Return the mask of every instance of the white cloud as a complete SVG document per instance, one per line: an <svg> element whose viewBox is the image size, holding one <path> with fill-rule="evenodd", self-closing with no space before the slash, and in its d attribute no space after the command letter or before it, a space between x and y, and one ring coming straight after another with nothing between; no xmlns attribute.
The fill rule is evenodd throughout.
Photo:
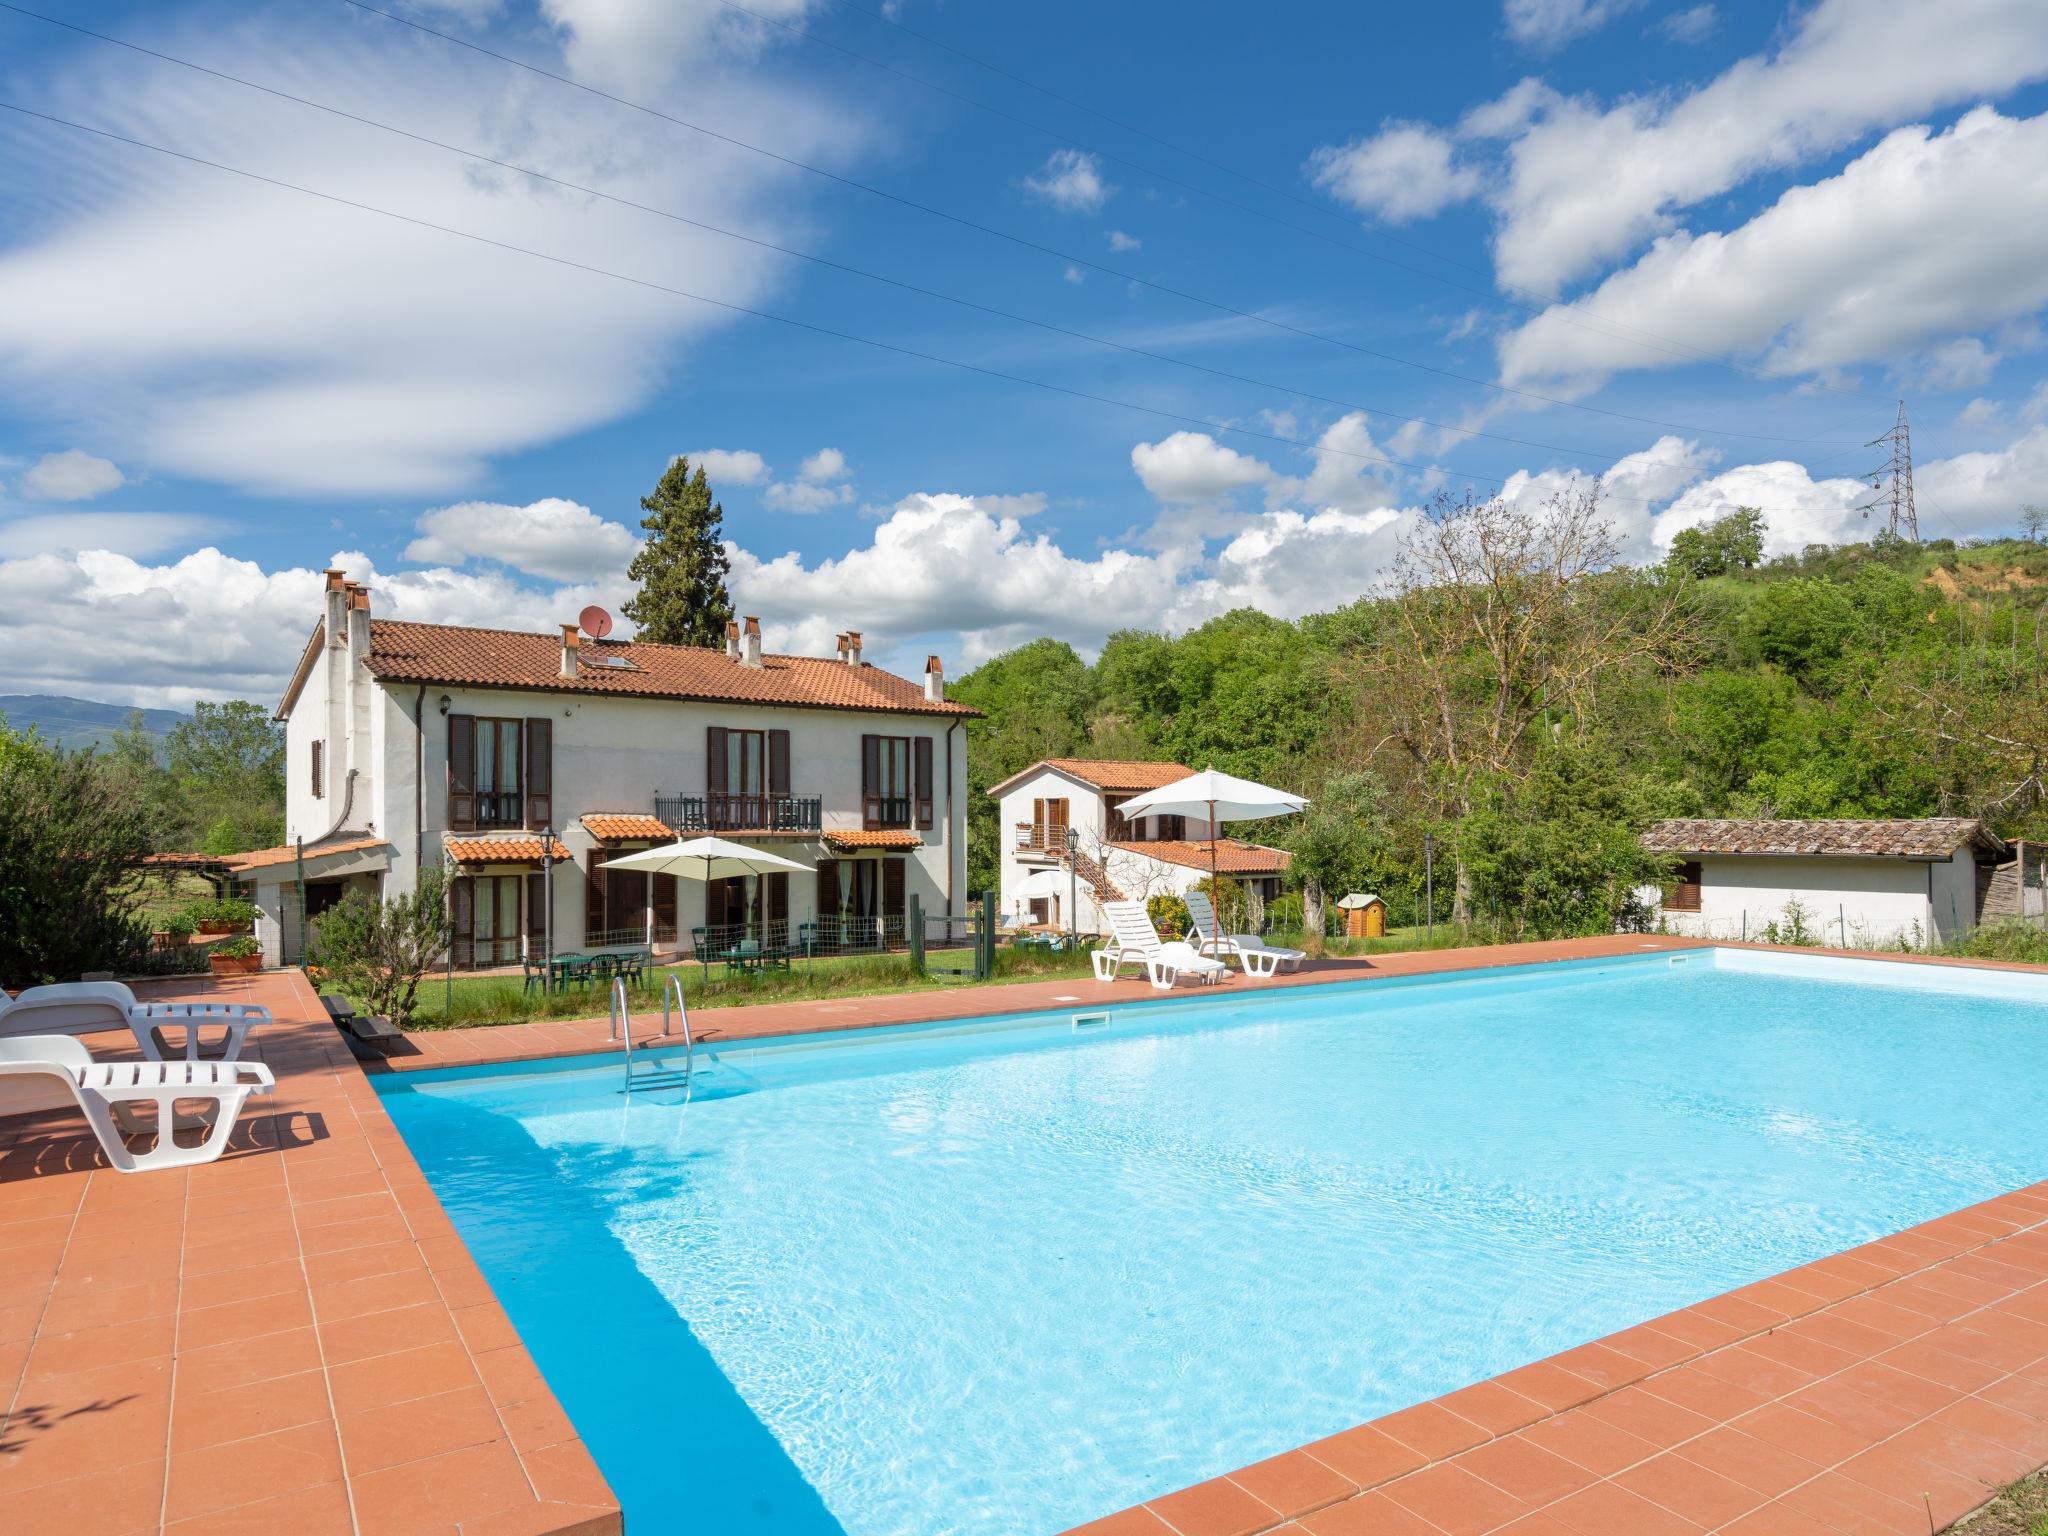
<svg viewBox="0 0 2048 1536"><path fill-rule="evenodd" d="M1718 28L1719 19L1716 7L1711 3L1699 3L1667 15L1658 24L1658 31L1674 42L1684 45L1697 45L1713 35Z"/></svg>
<svg viewBox="0 0 2048 1536"><path fill-rule="evenodd" d="M1050 154L1040 172L1024 181L1025 188L1035 196L1064 212L1094 213L1100 210L1117 190L1103 178L1097 157L1087 152L1071 149L1059 149Z"/></svg>
<svg viewBox="0 0 2048 1536"><path fill-rule="evenodd" d="M1131 464L1148 491L1162 501L1191 504L1212 501L1250 485L1266 483L1275 475L1270 466L1217 442L1210 434L1182 430L1156 443L1138 443L1131 451Z"/></svg>
<svg viewBox="0 0 2048 1536"><path fill-rule="evenodd" d="M1503 19L1508 33L1516 42L1539 51L1550 51L1603 26L1614 16L1639 4L1641 0L1504 0Z"/></svg>
<svg viewBox="0 0 2048 1536"><path fill-rule="evenodd" d="M1673 536L1682 528L1705 524L1747 505L1765 509L1765 555L1795 554L1811 543L1832 543L1867 539L1871 526L1855 509L1870 496L1866 483L1840 478L1815 481L1804 466L1788 461L1742 465L1692 486L1655 519L1650 535L1658 549L1668 549Z"/></svg>
<svg viewBox="0 0 2048 1536"><path fill-rule="evenodd" d="M187 547L210 530L211 519L185 514L142 512L75 512L22 516L0 520L0 557L101 550L137 557L152 555L182 545Z"/></svg>
<svg viewBox="0 0 2048 1536"><path fill-rule="evenodd" d="M472 501L427 511L417 521L420 536L407 545L405 559L422 563L460 564L473 559L490 560L530 574L569 582L621 576L640 545L640 537L620 524L600 518L586 506L560 498L547 498L524 506Z"/></svg>
<svg viewBox="0 0 2048 1536"><path fill-rule="evenodd" d="M1786 192L1774 205L1730 233L1664 236L1636 264L1608 278L1586 304L1612 325L1598 329L1573 323L1559 307L1538 315L1502 340L1501 375L1510 383L1551 380L1594 381L1618 369L1678 367L1688 359L1627 339L1626 326L1654 332L1668 341L1713 352L1760 353L1773 369L1818 370L1902 354L2032 313L2048 301L2048 115L2019 121L1980 107L1940 135L1918 126L1896 130L1831 178Z"/></svg>
<svg viewBox="0 0 2048 1536"><path fill-rule="evenodd" d="M1069 263L1064 269L1062 275L1065 281L1073 285L1079 285L1085 282L1086 274L1080 267Z"/></svg>
<svg viewBox="0 0 2048 1536"><path fill-rule="evenodd" d="M1657 503L1667 501L1705 474L1723 455L1719 451L1673 434L1659 438L1650 448L1622 457L1601 475L1601 491L1621 501Z"/></svg>
<svg viewBox="0 0 2048 1536"><path fill-rule="evenodd" d="M1922 537L2009 533L2016 530L2019 510L2027 504L2048 500L2048 425L2035 426L2003 450L1965 453L1946 459L1922 463L1915 474L1916 510Z"/></svg>
<svg viewBox="0 0 2048 1536"><path fill-rule="evenodd" d="M565 59L575 77L635 100L645 100L670 84L678 74L723 58L750 59L771 45L789 41L791 35L772 23L800 19L810 8L810 0L750 0L746 8L754 17L714 0L541 0L541 14L562 33ZM495 0L457 0L464 5L492 4Z"/></svg>
<svg viewBox="0 0 2048 1536"><path fill-rule="evenodd" d="M0 195L10 208L0 265L0 395L23 417L85 424L149 468L267 493L360 496L459 492L490 457L554 441L635 409L721 316L699 305L7 115L0 127ZM453 227L742 303L759 302L782 268L758 250L580 198L250 92L219 89L147 60L105 49L65 53L16 93L23 104ZM230 27L194 21L160 35L167 51L201 53L214 65L658 206L678 206L773 238L787 220L780 207L791 172L569 91L536 90L496 62L382 25L321 26L306 11L274 8ZM707 72L688 81L693 111L799 156L831 158L857 150L864 131L816 91Z"/></svg>
<svg viewBox="0 0 2048 1536"><path fill-rule="evenodd" d="M755 485L768 476L768 465L759 453L749 450L704 449L685 455L692 465L704 469L709 480L715 486L722 484Z"/></svg>
<svg viewBox="0 0 2048 1536"><path fill-rule="evenodd" d="M851 503L855 498L854 488L845 482L852 473L843 453L838 448L822 448L801 461L798 474L792 481L772 483L764 494L764 504L775 510L808 514Z"/></svg>
<svg viewBox="0 0 2048 1536"><path fill-rule="evenodd" d="M1931 349L1920 370L1923 382L1929 387L1939 390L1960 390L1980 387L1989 380L2002 356L1991 350L1976 336L1957 338Z"/></svg>
<svg viewBox="0 0 2048 1536"><path fill-rule="evenodd" d="M1389 121L1374 135L1340 146L1325 146L1313 151L1308 164L1311 180L1340 201L1363 212L1396 223L1433 216L1448 205L1473 196L1480 188L1478 171L1456 164L1450 137L1421 123Z"/></svg>
<svg viewBox="0 0 2048 1536"><path fill-rule="evenodd" d="M1389 457L1373 439L1365 413L1352 411L1321 431L1314 450L1314 467L1306 477L1275 477L1267 486L1268 509L1279 510L1295 502L1320 511L1366 514L1384 510L1392 494L1385 482L1386 471L1373 461Z"/></svg>
<svg viewBox="0 0 2048 1536"><path fill-rule="evenodd" d="M21 490L28 497L39 500L73 501L91 499L121 486L126 480L120 469L110 461L74 449L43 456L22 477Z"/></svg>
<svg viewBox="0 0 2048 1536"><path fill-rule="evenodd" d="M1108 232L1107 239L1112 250L1121 253L1134 252L1142 248L1142 240L1121 230L1112 229Z"/></svg>
<svg viewBox="0 0 2048 1536"><path fill-rule="evenodd" d="M1980 397L1971 400L1956 416L1956 425L1966 431L1978 431L1996 427L2005 421L2005 411L2003 403Z"/></svg>
<svg viewBox="0 0 2048 1536"><path fill-rule="evenodd" d="M851 471L842 451L832 447L824 447L800 461L799 478L808 482L828 482L847 478Z"/></svg>
<svg viewBox="0 0 2048 1536"><path fill-rule="evenodd" d="M2048 74L2048 9L2035 0L1821 0L1799 14L1788 39L1774 54L1747 57L1689 94L1630 97L1605 110L1586 97L1553 103L1512 145L1506 182L1495 193L1501 225L1496 238L1496 265L1505 282L1549 292L1670 227L1673 211L1717 196L1759 172L1788 167L1854 142L1860 135L1954 103L1981 101Z"/></svg>

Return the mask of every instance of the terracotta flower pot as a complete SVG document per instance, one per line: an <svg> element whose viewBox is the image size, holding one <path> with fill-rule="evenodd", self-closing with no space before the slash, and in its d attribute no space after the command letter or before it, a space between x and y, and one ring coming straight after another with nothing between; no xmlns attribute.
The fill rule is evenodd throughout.
<svg viewBox="0 0 2048 1536"><path fill-rule="evenodd" d="M233 934L243 930L247 925L232 920L218 919L209 919L199 923L196 930L202 935L222 935Z"/></svg>
<svg viewBox="0 0 2048 1536"><path fill-rule="evenodd" d="M262 955L232 956L215 953L209 956L209 969L214 976L253 974L261 968Z"/></svg>

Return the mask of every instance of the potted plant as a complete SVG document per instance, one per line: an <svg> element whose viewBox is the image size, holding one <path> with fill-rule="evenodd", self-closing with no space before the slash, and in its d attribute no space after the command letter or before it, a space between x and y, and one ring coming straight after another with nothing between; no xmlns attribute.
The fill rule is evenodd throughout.
<svg viewBox="0 0 2048 1536"><path fill-rule="evenodd" d="M198 933L205 935L231 934L247 932L255 920L256 910L253 904L239 899L226 898L212 901L196 903L186 910L196 922Z"/></svg>
<svg viewBox="0 0 2048 1536"><path fill-rule="evenodd" d="M154 931L152 937L154 946L160 950L185 945L196 932L196 921L187 911L181 910L165 919L161 928Z"/></svg>
<svg viewBox="0 0 2048 1536"><path fill-rule="evenodd" d="M254 937L244 936L230 939L213 947L209 955L209 970L217 976L255 973L260 969L262 957L260 945Z"/></svg>

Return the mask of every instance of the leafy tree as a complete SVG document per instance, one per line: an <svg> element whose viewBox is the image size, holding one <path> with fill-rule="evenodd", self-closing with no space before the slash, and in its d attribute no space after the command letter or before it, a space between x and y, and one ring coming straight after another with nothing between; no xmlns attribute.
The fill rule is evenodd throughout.
<svg viewBox="0 0 2048 1536"><path fill-rule="evenodd" d="M285 739L283 730L264 706L243 699L220 703L198 702L192 719L177 726L165 739L161 758L172 787L179 840L185 848L198 844L208 852L229 853L276 845L283 839Z"/></svg>
<svg viewBox="0 0 2048 1536"><path fill-rule="evenodd" d="M953 699L984 711L987 718L967 723L969 891L993 889L1000 880L1000 808L987 792L991 786L1045 757L1082 755L1094 690L1090 669L1068 644L1046 637L993 658L957 680L948 691Z"/></svg>
<svg viewBox="0 0 2048 1536"><path fill-rule="evenodd" d="M2021 509L2020 524L2030 542L2037 544L2043 542L2044 534L2048 534L2048 509L2030 502Z"/></svg>
<svg viewBox="0 0 2048 1536"><path fill-rule="evenodd" d="M1823 682L1843 654L1856 621L1855 608L1836 584L1803 577L1763 587L1745 615L1742 631L1754 658L1777 665L1804 682Z"/></svg>
<svg viewBox="0 0 2048 1536"><path fill-rule="evenodd" d="M1310 799L1308 809L1292 819L1285 834L1292 856L1290 876L1302 884L1305 929L1313 936L1324 933L1327 901L1331 892L1368 887L1371 869L1385 856L1388 838L1384 807L1388 787L1373 773L1347 773L1330 778Z"/></svg>
<svg viewBox="0 0 2048 1536"><path fill-rule="evenodd" d="M131 911L142 880L142 857L151 849L149 816L90 753L67 753L51 747L33 734L15 734L0 726L0 982L11 988L75 978L90 970L131 971L141 966L150 936Z"/></svg>
<svg viewBox="0 0 2048 1536"><path fill-rule="evenodd" d="M652 494L641 499L648 539L629 565L628 575L639 587L624 606L624 614L636 624L640 639L679 645L721 646L734 612L726 584L729 562L722 538L722 506L714 500L705 471L700 465L692 476L687 458L679 454L664 472Z"/></svg>
<svg viewBox="0 0 2048 1536"><path fill-rule="evenodd" d="M366 1011L406 1028L416 1014L419 983L446 953L450 935L444 872L434 865L423 871L414 892L383 901L355 889L315 921L311 959L332 974L341 992L363 1004Z"/></svg>
<svg viewBox="0 0 2048 1536"><path fill-rule="evenodd" d="M1752 570L1761 562L1765 524L1761 510L1751 507L1739 507L1736 511L1708 524L1681 529L1674 537L1665 565L1670 572L1699 579Z"/></svg>

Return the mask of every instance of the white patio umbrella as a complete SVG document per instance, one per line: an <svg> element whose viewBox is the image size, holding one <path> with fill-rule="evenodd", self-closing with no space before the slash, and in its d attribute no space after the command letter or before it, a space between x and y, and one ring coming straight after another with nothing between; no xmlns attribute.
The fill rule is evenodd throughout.
<svg viewBox="0 0 2048 1536"><path fill-rule="evenodd" d="M1216 844L1219 824L1226 821L1262 819L1299 813L1308 803L1304 797L1208 768L1183 780L1131 797L1118 808L1126 818L1145 815L1201 816L1208 822L1212 891L1218 879Z"/></svg>
<svg viewBox="0 0 2048 1536"><path fill-rule="evenodd" d="M640 850L604 862L600 867L673 875L705 881L781 872L813 872L814 866L716 837L705 836Z"/></svg>

